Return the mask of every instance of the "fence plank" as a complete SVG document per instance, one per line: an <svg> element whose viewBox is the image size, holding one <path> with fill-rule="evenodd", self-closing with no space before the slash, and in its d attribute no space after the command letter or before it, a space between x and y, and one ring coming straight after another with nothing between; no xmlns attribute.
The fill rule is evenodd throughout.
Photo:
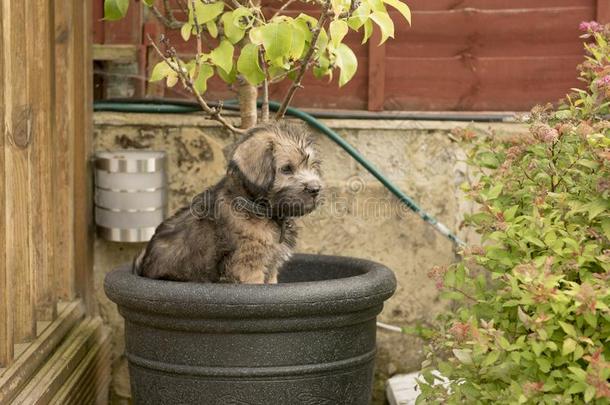
<svg viewBox="0 0 610 405"><path fill-rule="evenodd" d="M598 22L603 23L610 23L610 1L606 0L597 0L597 14L596 18Z"/></svg>
<svg viewBox="0 0 610 405"><path fill-rule="evenodd" d="M55 145L51 120L54 115L53 95L54 79L54 54L53 50L51 1L26 0L26 20L27 28L25 32L27 43L27 54L28 64L27 75L28 85L27 89L29 102L32 111L31 120L32 134L29 159L31 208L30 215L30 265L34 275L33 279L37 320L52 320L56 314L55 309L54 266L53 191L54 176L52 164L53 160L52 149Z"/></svg>
<svg viewBox="0 0 610 405"><path fill-rule="evenodd" d="M93 39L94 43L99 44L103 44L105 39L105 23L103 19L104 17L104 2L99 0L94 0L92 7L92 17ZM59 1L55 3L60 3ZM70 3L69 2L64 3Z"/></svg>
<svg viewBox="0 0 610 405"><path fill-rule="evenodd" d="M91 155L92 117L92 65L91 34L88 23L91 13L91 0L73 0L73 28L75 36L75 51L74 58L76 62L73 71L73 79L75 84L74 115L75 124L74 141L74 229L73 234L75 246L75 262L74 267L76 288L79 295L83 300L89 314L94 313L94 299L92 279L93 263L92 257L94 228L93 223L91 171L90 159Z"/></svg>
<svg viewBox="0 0 610 405"><path fill-rule="evenodd" d="M5 367L12 361L13 353L12 326L12 296L10 270L6 265L6 237L7 233L5 217L6 211L6 205L5 182L6 175L5 166L5 123L7 108L5 101L4 93L8 88L4 69L6 54L3 50L8 46L5 36L3 19L4 13L4 5L0 5L0 289L3 293L0 296L0 367Z"/></svg>
<svg viewBox="0 0 610 405"><path fill-rule="evenodd" d="M475 8L486 9L505 9L509 8L518 9L516 8L531 9L554 7L562 7L585 6L593 7L596 0L502 0L433 0L409 0L408 4L414 10L443 10Z"/></svg>
<svg viewBox="0 0 610 405"><path fill-rule="evenodd" d="M368 66L368 111L382 111L383 109L385 96L385 77L386 73L385 69L386 49L386 45L384 44L379 45L381 34L379 29L375 27L373 34L368 44L369 53Z"/></svg>
<svg viewBox="0 0 610 405"><path fill-rule="evenodd" d="M595 9L591 7L550 8L490 10L474 9L467 9L436 11L413 11L413 27L409 26L398 12L390 11L390 15L396 24L395 39L387 42L388 56L431 57L450 57L463 54L485 57L536 56L554 56L583 54L579 25L583 21L589 21L595 18Z"/></svg>
<svg viewBox="0 0 610 405"><path fill-rule="evenodd" d="M581 56L566 56L568 57L476 58L387 58L386 95L385 110L452 110L489 111L503 109L517 111L526 111L537 103L557 100L573 87L581 86L575 74L576 65L583 61ZM417 75L404 75L405 71L418 72Z"/></svg>
<svg viewBox="0 0 610 405"><path fill-rule="evenodd" d="M57 270L55 282L58 296L65 300L71 300L75 297L74 262L74 188L73 162L75 129L74 122L75 116L74 111L77 101L75 101L75 82L72 73L76 66L75 57L75 33L72 26L73 22L73 2L69 1L55 2L55 107L58 112L55 117L56 135L56 152L55 167L57 180L54 198L55 216L63 220L57 222L55 229L56 247L62 254L56 256Z"/></svg>
<svg viewBox="0 0 610 405"><path fill-rule="evenodd" d="M104 43L109 44L141 44L142 26L142 2L130 2L129 5L128 11L124 18L116 21L104 21Z"/></svg>
<svg viewBox="0 0 610 405"><path fill-rule="evenodd" d="M27 102L27 77L24 73L28 67L26 55L26 36L25 3L20 1L3 1L5 42L4 46L5 76L7 85L5 93L6 120L7 135L5 139L6 199L6 227L8 236L6 246L6 266L14 273L12 278L14 333L13 332L14 344L35 338L33 279L29 251L30 210L29 171L29 145L31 134L31 110Z"/></svg>

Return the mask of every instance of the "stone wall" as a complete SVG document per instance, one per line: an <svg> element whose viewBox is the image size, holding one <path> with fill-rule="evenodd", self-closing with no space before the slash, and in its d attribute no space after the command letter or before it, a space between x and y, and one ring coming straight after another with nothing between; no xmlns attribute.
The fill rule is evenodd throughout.
<svg viewBox="0 0 610 405"><path fill-rule="evenodd" d="M432 319L442 306L433 283L426 275L431 266L449 264L455 257L452 243L402 205L377 181L336 145L321 135L317 135L322 158L327 201L318 212L302 220L298 252L355 256L383 263L395 272L398 282L397 292L386 305L379 320L394 325L409 325L418 320ZM344 137L424 209L453 230L458 230L463 214L471 209L458 189L468 175L461 150L451 138L451 129L468 124L455 122L383 120L321 120ZM167 151L169 158L168 168L170 193L169 212L189 202L191 197L217 181L225 171L225 152L236 137L212 122L193 115L166 115L95 113L95 151L140 148ZM100 311L114 332L115 361L112 394L115 403L122 403L130 397L126 362L123 356L123 324L114 304L105 297L103 290L104 275L119 264L130 261L142 245L111 243L98 238L95 245L95 285ZM379 349L377 361L376 402L382 403L383 380L394 373L416 370L421 362L421 342L409 336L380 329L378 333ZM474 124L476 130L510 133L524 130L515 123ZM471 237L461 232L459 236L468 241Z"/></svg>

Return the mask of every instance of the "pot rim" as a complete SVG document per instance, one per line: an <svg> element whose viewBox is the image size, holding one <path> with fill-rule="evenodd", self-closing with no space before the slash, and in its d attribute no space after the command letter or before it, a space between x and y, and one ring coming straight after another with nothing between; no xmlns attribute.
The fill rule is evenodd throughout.
<svg viewBox="0 0 610 405"><path fill-rule="evenodd" d="M123 313L125 309L153 314L203 318L284 317L298 315L315 315L353 312L380 305L393 294L396 288L396 280L394 274L386 267L378 263L367 260L348 257L305 254L294 254L292 261L313 266L347 266L360 270L363 274L336 279L260 285L211 283L192 283L150 279L133 274L129 265L123 265L106 275L104 286L107 296L121 308Z"/></svg>

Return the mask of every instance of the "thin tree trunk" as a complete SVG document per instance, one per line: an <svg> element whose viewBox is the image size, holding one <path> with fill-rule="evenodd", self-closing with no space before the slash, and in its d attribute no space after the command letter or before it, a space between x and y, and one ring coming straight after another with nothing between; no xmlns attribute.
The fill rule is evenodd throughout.
<svg viewBox="0 0 610 405"><path fill-rule="evenodd" d="M253 127L257 124L257 88L243 79L239 79L238 95L240 108L241 124L241 128L246 129Z"/></svg>

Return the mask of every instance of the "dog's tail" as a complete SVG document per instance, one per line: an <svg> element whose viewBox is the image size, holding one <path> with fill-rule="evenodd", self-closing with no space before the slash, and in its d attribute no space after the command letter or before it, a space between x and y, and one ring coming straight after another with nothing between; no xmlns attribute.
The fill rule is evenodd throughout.
<svg viewBox="0 0 610 405"><path fill-rule="evenodd" d="M146 249L142 249L142 250L139 254L134 257L132 264L132 273L136 275L141 275L141 267L144 255L145 255Z"/></svg>

